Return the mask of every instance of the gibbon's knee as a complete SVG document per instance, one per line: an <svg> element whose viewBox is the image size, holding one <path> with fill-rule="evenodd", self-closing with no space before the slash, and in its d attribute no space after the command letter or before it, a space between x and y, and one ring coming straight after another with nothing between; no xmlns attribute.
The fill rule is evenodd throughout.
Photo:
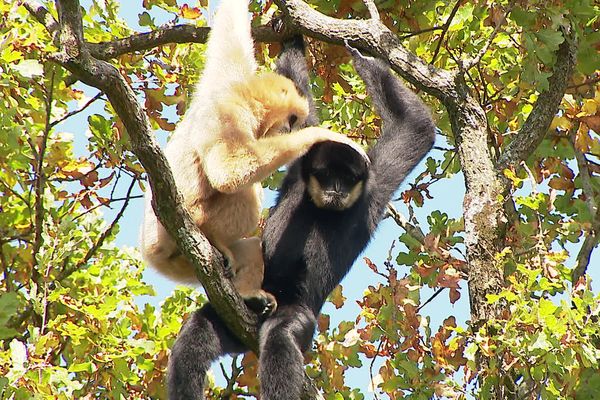
<svg viewBox="0 0 600 400"><path fill-rule="evenodd" d="M303 352L307 350L310 345L316 322L313 315L307 308L300 306L285 306L264 322L259 333L260 341L259 376L261 383L261 398L265 400L292 399L300 399L304 376L304 363Z"/></svg>
<svg viewBox="0 0 600 400"><path fill-rule="evenodd" d="M190 318L183 326L176 340L169 358L168 377L169 400L204 399L203 391L205 375L212 362L224 354L241 353L247 350L226 328L210 304L193 313Z"/></svg>

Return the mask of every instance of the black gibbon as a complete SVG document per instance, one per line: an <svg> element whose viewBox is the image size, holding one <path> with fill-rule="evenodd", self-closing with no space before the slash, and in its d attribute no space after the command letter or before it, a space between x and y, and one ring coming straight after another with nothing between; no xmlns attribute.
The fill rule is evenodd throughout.
<svg viewBox="0 0 600 400"><path fill-rule="evenodd" d="M268 219L263 234L265 269L263 289L273 294L278 302L278 309L262 323L259 333L259 374L262 400L299 399L304 375L303 354L310 346L318 315L329 293L337 286L366 246L383 216L388 202L404 178L432 147L434 140L434 126L428 110L418 97L402 85L384 62L363 56L355 49L349 48L357 71L364 81L375 108L383 120L382 136L368 153L371 160L370 166L356 151L343 144L327 142L314 145L308 153L290 167L279 192L279 198ZM243 352L247 350L226 328L209 303L193 314L182 329L172 350L169 368L169 394L171 400L202 399L204 377L211 363L223 354ZM298 46L285 49L280 61L305 63L303 52ZM280 63L280 71L290 70Z"/></svg>
<svg viewBox="0 0 600 400"><path fill-rule="evenodd" d="M308 101L299 93L290 79L274 72L258 74L250 28L247 0L223 0L216 15L206 50L206 64L189 109L168 143L165 154L173 171L176 185L183 195L184 203L199 228L207 238L225 257L234 274L234 284L243 297L257 308L274 309L274 298L261 289L263 266L261 243L258 238L248 237L256 230L261 212L262 187L259 183L277 169L304 154L315 143L327 140L339 141L354 146L357 151L363 151L345 136L321 128L313 127L287 134L279 134L303 125L309 111ZM146 196L144 223L141 232L141 247L144 258L161 273L175 281L199 284L193 268L155 216L151 203L151 193Z"/></svg>

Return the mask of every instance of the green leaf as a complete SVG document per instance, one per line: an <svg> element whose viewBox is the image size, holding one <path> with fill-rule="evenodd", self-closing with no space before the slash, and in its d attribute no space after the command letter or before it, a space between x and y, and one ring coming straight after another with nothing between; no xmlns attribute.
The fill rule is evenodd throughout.
<svg viewBox="0 0 600 400"><path fill-rule="evenodd" d="M558 49L560 44L565 40L561 31L553 30L549 29L545 29L534 33L536 37L550 49L550 50L555 51Z"/></svg>
<svg viewBox="0 0 600 400"><path fill-rule="evenodd" d="M9 47L4 48L0 54L0 58L6 63L9 64L14 62L23 58L23 54L21 52L14 50L12 46L7 46Z"/></svg>

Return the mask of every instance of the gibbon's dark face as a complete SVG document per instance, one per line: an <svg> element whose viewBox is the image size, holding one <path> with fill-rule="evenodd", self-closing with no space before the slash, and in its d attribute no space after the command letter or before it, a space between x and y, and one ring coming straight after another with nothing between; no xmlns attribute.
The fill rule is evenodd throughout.
<svg viewBox="0 0 600 400"><path fill-rule="evenodd" d="M335 142L322 142L313 146L303 159L302 164L302 176L306 184L308 193L313 203L319 208L330 210L343 211L353 206L363 193L368 175L368 164L362 156L348 145Z"/></svg>

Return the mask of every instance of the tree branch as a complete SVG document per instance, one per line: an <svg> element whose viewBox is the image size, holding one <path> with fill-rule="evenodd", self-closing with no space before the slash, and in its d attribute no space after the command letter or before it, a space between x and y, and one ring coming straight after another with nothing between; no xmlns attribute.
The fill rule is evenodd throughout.
<svg viewBox="0 0 600 400"><path fill-rule="evenodd" d="M593 216L591 230L585 237L584 241L578 253L576 260L576 265L572 272L572 283L575 284L587 271L593 250L598 244L598 236L600 233L600 209L596 201L595 194L591 180L591 174L588 166L588 162L583 152L578 149L576 145L576 135L580 124L576 123L571 129L569 133L569 139L572 145L577 163L582 186L582 190L585 197L588 208Z"/></svg>
<svg viewBox="0 0 600 400"><path fill-rule="evenodd" d="M390 217L413 238L418 241L423 245L425 241L425 236L421 229L417 226L409 222L407 218L401 213L396 209L392 203L388 203L387 208L387 212Z"/></svg>
<svg viewBox="0 0 600 400"><path fill-rule="evenodd" d="M399 38L377 19L359 20L341 20L327 16L312 8L301 0L275 0L287 19L298 27L299 32L330 43L341 44L346 40L353 46L367 51L373 55L388 61L394 70L404 78L416 86L440 99L445 99L450 96L454 89L454 74L430 65L404 48Z"/></svg>
<svg viewBox="0 0 600 400"><path fill-rule="evenodd" d="M561 101L564 95L576 61L577 48L573 32L568 33L566 27L563 31L564 40L557 51L557 59L552 71L552 75L549 79L549 88L546 92L540 93L534 107L520 130L508 145L498 161L498 167L500 172L507 168L517 168L520 162L525 160L529 155L533 153L546 134L551 123L558 110Z"/></svg>
<svg viewBox="0 0 600 400"><path fill-rule="evenodd" d="M98 59L107 60L132 52L141 52L150 50L163 45L174 43L206 43L210 31L210 27L198 27L190 25L181 24L179 25L161 27L151 32L135 34L128 37L108 42L94 43L88 43L91 55ZM268 25L252 28L252 34L255 40L262 42L279 42L289 35L289 32L276 32Z"/></svg>
<svg viewBox="0 0 600 400"><path fill-rule="evenodd" d="M23 1L23 6L44 26L51 35L58 31L59 25L52 15L43 5L38 2L34 0Z"/></svg>

